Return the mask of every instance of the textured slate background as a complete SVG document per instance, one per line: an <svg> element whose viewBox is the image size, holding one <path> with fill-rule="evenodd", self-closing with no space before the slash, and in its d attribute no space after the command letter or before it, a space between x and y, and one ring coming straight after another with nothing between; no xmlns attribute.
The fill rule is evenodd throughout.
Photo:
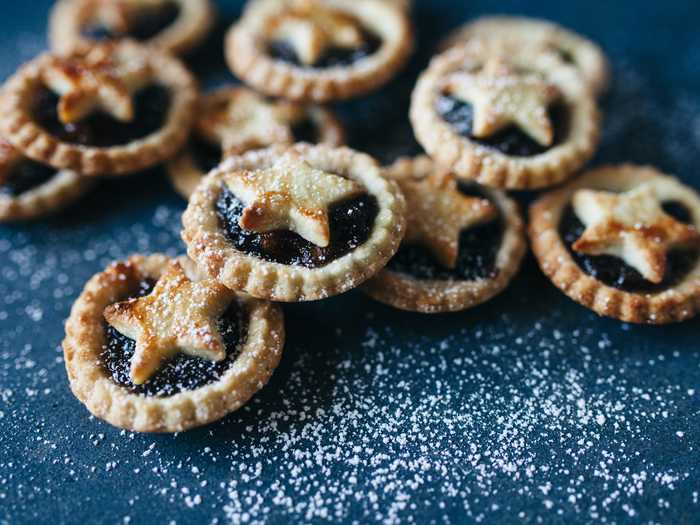
<svg viewBox="0 0 700 525"><path fill-rule="evenodd" d="M690 523L698 521L700 376L697 320L673 328L634 327L599 318L565 298L541 275L530 258L511 288L493 302L462 314L429 317L397 312L374 303L356 292L322 303L285 307L289 334L285 356L271 383L243 410L210 427L174 436L133 435L92 419L68 389L59 346L69 308L87 278L112 260L137 251L180 253L179 217L184 205L157 171L103 184L79 204L59 217L32 224L0 227L0 523L122 523L454 522L635 522ZM696 29L700 6L697 2L504 0L434 1L418 1L419 51L407 73L378 95L342 107L355 144L388 159L411 148L405 116L410 86L443 32L478 14L500 12L529 14L555 19L601 42L616 67L614 87L604 102L607 114L604 142L596 161L650 162L700 188L700 34ZM2 2L0 9L0 75L4 77L43 48L48 1ZM220 32L193 61L209 86L229 78L220 57ZM239 2L221 2L223 28L238 15Z"/></svg>

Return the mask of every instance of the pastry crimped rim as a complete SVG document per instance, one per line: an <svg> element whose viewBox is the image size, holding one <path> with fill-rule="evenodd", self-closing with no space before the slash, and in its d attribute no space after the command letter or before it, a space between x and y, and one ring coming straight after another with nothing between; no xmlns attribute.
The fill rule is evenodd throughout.
<svg viewBox="0 0 700 525"><path fill-rule="evenodd" d="M5 84L3 96L0 100L0 129L7 140L22 153L28 157L56 168L76 171L85 176L130 174L153 166L171 157L186 141L193 121L198 97L198 85L195 79L180 60L164 52L146 47L129 40L121 40L115 46L131 46L146 56L152 67L154 84L159 82L171 92L170 110L163 126L156 132L122 145L103 147L86 146L61 141L37 124L31 114L32 96L42 84L42 72L55 55L48 53L40 55L20 68Z"/></svg>
<svg viewBox="0 0 700 525"><path fill-rule="evenodd" d="M460 178L469 179L486 186L510 189L537 189L557 184L570 177L593 155L598 143L600 131L600 115L593 97L587 90L582 90L577 84L578 76L564 74L560 71L552 72L551 78L562 92L570 116L568 137L565 141L540 154L527 157L519 157L507 155L493 148L479 144L461 135L438 114L435 105L441 90L441 81L447 75L469 64L481 64L488 56L479 51L479 46L461 46L449 49L432 60L428 69L422 73L413 92L409 116L417 139L434 161Z"/></svg>
<svg viewBox="0 0 700 525"><path fill-rule="evenodd" d="M198 168L189 147L188 147L167 163L166 168L169 178L177 192L187 200L206 174ZM309 118L316 127L319 133L319 143L324 143L333 146L339 146L345 143L345 131L341 122L331 110L325 107L310 104L307 108ZM227 98L232 91L249 89L241 86L234 86L219 89L203 96L202 104L213 103L223 98ZM191 133L197 133L194 129Z"/></svg>
<svg viewBox="0 0 700 525"><path fill-rule="evenodd" d="M518 272L527 247L523 222L517 204L502 191L486 187L481 187L487 197L498 207L504 222L503 238L496 259L497 276L491 278L476 280L424 280L385 268L362 286L362 290L376 300L400 309L424 313L440 313L464 310L485 302L503 291ZM435 165L429 157L422 155L414 158L400 158L385 170L385 175L390 178L400 178L404 177L423 178L436 169Z"/></svg>
<svg viewBox="0 0 700 525"><path fill-rule="evenodd" d="M180 6L180 12L175 22L157 35L143 43L174 54L184 54L200 44L208 35L215 19L215 10L210 0L173 0ZM89 13L84 0L58 0L51 12L49 22L49 38L51 49L59 53L69 53L77 47L95 44L94 40L86 37L81 33Z"/></svg>
<svg viewBox="0 0 700 525"><path fill-rule="evenodd" d="M376 52L350 65L319 69L298 67L270 57L266 50L263 36L265 27L287 4L278 0L257 0L248 4L242 18L230 30L226 38L225 48L227 61L234 74L256 89L268 95L303 101L324 102L349 98L368 93L389 81L407 61L413 48L413 29L406 9L385 0L323 0L330 8L340 10L358 18L364 26L376 33L382 39L382 44Z"/></svg>
<svg viewBox="0 0 700 525"><path fill-rule="evenodd" d="M397 185L383 177L376 161L369 156L346 147L335 148L325 145L312 145L300 143L293 146L278 145L228 158L221 165L206 176L190 198L188 207L184 214L182 235L189 255L203 271L228 287L242 291L256 297L285 302L308 301L326 298L352 289L377 273L396 252L405 231L405 201ZM239 251L229 242L220 227L214 204L220 193L223 175L228 172L243 169L254 169L270 165L287 151L296 152L312 166L347 177L361 183L377 200L379 208L371 234L364 244L323 266L313 269L267 261Z"/></svg>
<svg viewBox="0 0 700 525"><path fill-rule="evenodd" d="M247 310L248 320L247 338L237 358L218 380L195 389L184 391L168 397L147 396L130 392L114 382L99 361L105 340L105 323L103 314L105 307L122 299L130 290L126 289L131 283L124 273L136 271L137 275L158 279L172 260L163 254L149 255L134 255L125 261L111 264L108 268L92 277L75 303L66 324L66 336L63 342L64 356L71 390L93 415L115 426L139 432L176 432L213 422L238 409L267 383L281 358L285 335L282 310L272 303L240 296L235 299ZM184 263L184 267L192 275L194 265Z"/></svg>
<svg viewBox="0 0 700 525"><path fill-rule="evenodd" d="M547 20L520 16L483 16L460 27L447 36L439 46L443 49L464 43L476 38L494 40L497 44L500 40L509 50L517 50L518 43L536 41L545 37L551 38L559 47L576 58L574 68L578 71L594 93L599 94L605 91L609 85L611 68L608 59L600 46L591 40L560 25Z"/></svg>
<svg viewBox="0 0 700 525"><path fill-rule="evenodd" d="M585 188L607 191L626 191L643 182L656 181L664 192L681 203L691 212L694 226L700 230L700 196L675 178L661 173L652 167L624 164L616 166L604 166L588 172L569 184L545 195L531 205L529 234L533 251L542 270L558 288L575 301L602 315L633 323L661 324L686 320L694 316L700 309L700 257L693 268L678 284L660 292L651 293L629 292L609 286L583 271L572 257L559 233L559 225L562 213L570 203L575 191Z"/></svg>

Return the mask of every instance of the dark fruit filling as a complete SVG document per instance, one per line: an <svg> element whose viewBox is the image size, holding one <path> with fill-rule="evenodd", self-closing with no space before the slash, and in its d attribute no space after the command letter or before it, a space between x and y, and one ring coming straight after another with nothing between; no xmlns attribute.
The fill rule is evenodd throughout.
<svg viewBox="0 0 700 525"><path fill-rule="evenodd" d="M49 181L57 173L56 169L36 162L29 159L23 159L12 168L11 172L6 180L0 182L0 195L4 195L16 197Z"/></svg>
<svg viewBox="0 0 700 525"><path fill-rule="evenodd" d="M323 266L341 257L362 244L369 238L374 222L379 210L376 198L367 194L333 205L329 210L329 221L331 237L329 246L322 248L304 239L296 233L289 231L278 231L258 233L240 229L239 222L244 207L240 200L224 185L216 204L220 225L229 240L237 250L270 262L314 268Z"/></svg>
<svg viewBox="0 0 700 525"><path fill-rule="evenodd" d="M123 145L145 137L161 129L166 121L170 107L171 93L166 87L159 85L151 85L137 92L133 97L135 119L130 122L120 122L104 112L95 112L79 122L72 124L63 124L58 117L57 110L59 97L46 87L37 93L33 113L37 123L48 132L64 142L95 147L107 147Z"/></svg>
<svg viewBox="0 0 700 525"><path fill-rule="evenodd" d="M190 391L214 382L220 378L236 359L239 353L239 345L247 338L247 328L242 307L235 301L219 320L219 327L226 345L227 357L223 361L215 362L179 353L145 383L141 385L133 385L130 376L130 361L135 349L135 342L125 336L109 325L106 325L106 336L107 342L101 355L102 362L115 383L127 389L132 393L158 397L168 397L184 391ZM147 280L140 283L138 290L130 298L141 297L149 294L155 285L155 281Z"/></svg>
<svg viewBox="0 0 700 525"><path fill-rule="evenodd" d="M488 138L476 138L472 136L473 109L471 104L461 101L450 95L443 94L438 97L436 104L436 109L439 115L461 135L476 143L495 149L506 155L524 157L539 155L560 144L566 140L569 130L569 112L566 106L562 104L556 104L549 108L549 116L554 128L554 139L551 146L542 146L515 126L508 127Z"/></svg>
<svg viewBox="0 0 700 525"><path fill-rule="evenodd" d="M201 171L207 173L220 164L223 155L222 148L196 135L198 134L193 134L190 141L190 150L193 156L195 164Z"/></svg>
<svg viewBox="0 0 700 525"><path fill-rule="evenodd" d="M381 40L372 34L365 32L363 40L364 44L360 47L355 49L351 48L332 47L327 49L317 61L317 62L309 66L301 63L293 47L285 41L273 41L268 44L268 54L274 59L289 63L299 67L306 67L318 69L349 66L375 53L381 46Z"/></svg>
<svg viewBox="0 0 700 525"><path fill-rule="evenodd" d="M160 6L151 8L145 7L131 22L129 30L126 34L118 33L112 29L99 24L93 24L86 27L82 32L84 36L93 40L105 40L126 37L130 37L140 41L151 39L173 24L180 15L180 6L175 2L168 2Z"/></svg>
<svg viewBox="0 0 700 525"><path fill-rule="evenodd" d="M319 131L317 125L310 118L306 118L292 125L292 133L296 142L300 142L315 143L319 142Z"/></svg>
<svg viewBox="0 0 700 525"><path fill-rule="evenodd" d="M607 285L625 291L635 293L653 293L662 291L677 284L695 265L700 255L699 251L695 249L678 249L668 252L666 273L662 282L657 284L649 282L636 270L628 265L621 259L613 256L603 255L595 256L582 254L573 250L572 246L584 232L585 227L575 213L572 206L568 206L563 213L559 226L559 232L570 254L583 271ZM688 209L679 202L667 202L662 205L665 212L681 222L690 223L692 218Z"/></svg>

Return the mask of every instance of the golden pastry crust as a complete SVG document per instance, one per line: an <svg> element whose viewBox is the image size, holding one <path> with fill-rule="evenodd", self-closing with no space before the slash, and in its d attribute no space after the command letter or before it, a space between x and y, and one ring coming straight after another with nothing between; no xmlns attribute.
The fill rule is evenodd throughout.
<svg viewBox="0 0 700 525"><path fill-rule="evenodd" d="M293 101L278 102L289 107L293 113L301 115L310 120L318 134L319 142L333 146L339 146L345 143L345 132L341 123L332 111L322 106L310 105L302 105ZM169 162L166 167L169 177L175 188L183 197L188 198L202 179L206 174L198 167L190 148L186 148ZM236 100L240 94L254 95L256 97L263 97L244 87L237 86L222 88L204 96L197 112L199 119L192 132L198 134L199 127L204 125L209 115L223 103ZM244 149L238 153L248 151Z"/></svg>
<svg viewBox="0 0 700 525"><path fill-rule="evenodd" d="M144 278L159 279L172 260L165 255L136 255L123 262L114 263L90 279L73 307L66 325L66 336L63 345L66 367L72 391L93 415L121 428L141 432L177 432L212 422L241 407L266 384L280 360L285 338L283 316L280 308L270 303L241 296L235 298L248 313L248 334L240 349L240 354L228 370L215 382L167 397L146 396L133 393L115 383L99 361L105 342L105 324L103 313L106 307L122 299L133 291L134 285ZM191 263L181 261L192 279L199 277Z"/></svg>
<svg viewBox="0 0 700 525"><path fill-rule="evenodd" d="M516 203L501 191L484 187L482 191L499 210L504 222L504 230L502 242L497 254L495 264L497 272L493 278L478 280L424 280L386 268L362 286L362 290L376 300L400 309L425 313L437 313L458 311L473 307L494 297L506 288L519 269L526 250L526 245L523 222ZM399 159L385 170L385 175L390 178L399 180L407 178L420 180L433 174L436 169L435 164L426 155L413 158L405 158Z"/></svg>
<svg viewBox="0 0 700 525"><path fill-rule="evenodd" d="M193 49L207 37L215 20L215 11L211 0L172 0L178 5L180 12L174 23L144 43L164 51L176 54L184 54ZM71 52L75 49L94 44L94 40L84 36L83 31L88 24L94 20L96 9L96 2L105 0L59 0L54 6L51 13L49 23L49 38L52 50L58 53L66 54ZM112 0L116 2L121 0Z"/></svg>
<svg viewBox="0 0 700 525"><path fill-rule="evenodd" d="M661 199L678 201L692 213L692 225L700 229L700 197L691 189L683 185L675 178L664 175L650 167L631 165L601 167L589 172L562 188L547 194L531 205L529 233L533 249L542 270L554 284L571 298L601 315L616 318L625 322L659 324L682 321L693 317L700 309L700 256L695 265L681 281L667 289L655 293L629 292L606 285L582 270L572 257L564 243L558 230L562 215L578 190L587 189L617 192L625 192L646 183L653 184Z"/></svg>
<svg viewBox="0 0 700 525"><path fill-rule="evenodd" d="M378 272L395 253L404 234L405 222L405 202L395 183L384 179L375 159L347 148L334 148L324 145L297 144L291 147L279 145L229 158L206 177L191 196L188 207L183 216L183 239L190 255L207 274L233 289L243 291L253 296L288 302L322 299L350 290ZM379 209L369 238L359 247L321 267L309 268L270 262L236 250L220 228L214 205L221 191L222 182L227 175L242 170L252 170L269 167L284 154L298 156L313 167L343 176L364 186L368 193L377 199Z"/></svg>
<svg viewBox="0 0 700 525"><path fill-rule="evenodd" d="M276 0L257 0L249 5L240 21L233 26L226 38L226 55L229 66L235 74L256 89L269 95L295 100L321 102L344 99L365 94L384 84L400 70L408 59L413 46L413 29L405 9L384 0L356 0L350 3L343 0L313 0L322 6L356 19L365 28L376 34L382 41L380 48L374 53L349 66L324 68L302 68L272 58L267 51L266 30L295 3ZM295 0L296 4L309 0Z"/></svg>
<svg viewBox="0 0 700 525"><path fill-rule="evenodd" d="M8 141L26 156L59 169L74 170L86 176L128 174L154 166L172 156L186 140L193 120L198 94L198 87L195 79L180 61L165 53L126 40L113 43L100 44L76 53L68 58L50 54L41 55L23 66L5 85L5 91L0 103L0 129ZM45 85L45 75L58 65L70 69L74 59L80 63L95 54L115 57L115 61L129 65L132 61L145 64L150 83L159 83L171 91L170 109L162 127L151 134L123 145L104 147L85 146L75 143L63 142L40 126L33 117L32 109L37 91Z"/></svg>
<svg viewBox="0 0 700 525"><path fill-rule="evenodd" d="M434 59L429 67L420 77L412 95L410 117L416 137L429 155L439 164L459 177L472 180L483 185L511 189L535 189L554 185L568 178L590 158L596 149L599 138L600 116L593 97L586 91L579 88L577 75L570 75L550 64L545 69L533 62L526 62L521 59L491 54L479 46L453 47ZM482 145L459 134L453 126L444 120L437 110L436 104L450 75L483 71L486 63L499 59L514 66L516 70L535 71L559 91L561 101L567 108L570 115L566 139L540 154L524 157L507 155L494 148Z"/></svg>
<svg viewBox="0 0 700 525"><path fill-rule="evenodd" d="M562 65L570 67L577 71L596 94L604 92L608 86L610 78L610 64L602 49L594 42L578 34L550 21L526 17L508 16L485 16L468 23L452 32L440 45L441 50L478 39L483 40L510 53L541 54L544 60L554 59Z"/></svg>

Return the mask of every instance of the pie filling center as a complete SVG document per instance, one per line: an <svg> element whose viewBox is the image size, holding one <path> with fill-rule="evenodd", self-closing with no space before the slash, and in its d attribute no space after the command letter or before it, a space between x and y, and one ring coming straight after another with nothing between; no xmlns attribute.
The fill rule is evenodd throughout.
<svg viewBox="0 0 700 525"><path fill-rule="evenodd" d="M36 188L46 183L56 175L57 169L39 163L29 159L23 159L12 167L9 174L5 180L0 180L0 195L6 195L12 197L17 197L24 193Z"/></svg>
<svg viewBox="0 0 700 525"><path fill-rule="evenodd" d="M318 69L322 69L336 67L345 67L350 66L374 54L381 47L382 42L379 38L368 32L363 31L363 44L357 48L332 46L326 48L316 61L312 64L305 64L300 59L293 45L287 41L279 40L273 40L268 45L268 54L274 59L288 63L298 67Z"/></svg>
<svg viewBox="0 0 700 525"><path fill-rule="evenodd" d="M82 32L84 36L94 40L105 40L126 37L130 37L140 41L148 40L154 37L175 23L181 12L179 4L173 1L168 1L152 6L145 5L130 13L125 11L121 13L126 27L114 27L98 19L85 25ZM119 9L119 5L112 8Z"/></svg>

